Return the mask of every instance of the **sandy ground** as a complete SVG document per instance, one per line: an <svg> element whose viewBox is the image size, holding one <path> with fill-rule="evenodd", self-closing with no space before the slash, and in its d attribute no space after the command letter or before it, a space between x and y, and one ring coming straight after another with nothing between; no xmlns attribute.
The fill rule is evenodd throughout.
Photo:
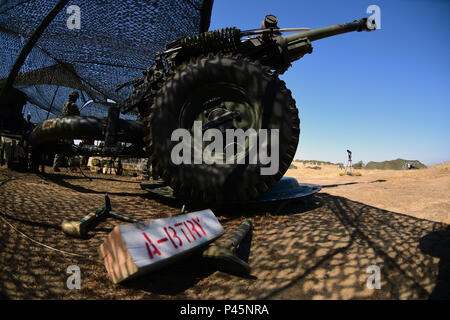
<svg viewBox="0 0 450 320"><path fill-rule="evenodd" d="M330 166L317 170L303 168L302 164L296 163L299 169L289 170L287 175L297 177L299 181L322 184L322 192L301 201L256 208L239 207L214 211L227 232L231 232L244 217L251 217L255 227L251 236L242 244L239 255L248 261L252 269L251 277L243 278L217 271L197 254L154 273L120 285L113 285L96 251L106 236L118 222L110 219L98 225L88 239L74 239L61 234L60 225L64 219L77 220L103 204L103 192L109 192L114 210L139 219L164 218L180 210L174 205L160 203L140 189L138 178L107 176L88 173L92 180L85 179L78 173L50 173L43 175L13 172L4 168L0 169L0 298L21 299L326 299L409 299L450 298L449 164L416 171L362 171L360 177L340 176L336 167ZM81 290L69 290L66 285L68 267L74 264L81 268ZM369 289L366 282L372 274L367 271L372 264L380 268L381 289Z"/></svg>
<svg viewBox="0 0 450 320"><path fill-rule="evenodd" d="M300 182L305 182L317 184L323 187L322 192L343 197L382 209L405 214L419 218L450 224L450 162L429 168L418 170L353 170L362 176L339 175L338 166L330 165L319 165L320 171L305 167L312 167L316 165L293 162L297 169L289 169L285 176L295 177Z"/></svg>

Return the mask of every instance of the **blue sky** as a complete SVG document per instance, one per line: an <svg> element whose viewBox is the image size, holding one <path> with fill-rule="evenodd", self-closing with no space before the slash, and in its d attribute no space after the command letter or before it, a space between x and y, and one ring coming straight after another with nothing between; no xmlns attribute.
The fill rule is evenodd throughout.
<svg viewBox="0 0 450 320"><path fill-rule="evenodd" d="M270 1L266 0L215 0L212 14L210 30L231 26L236 26L242 30L258 28L265 15L271 13L279 17L279 27L305 27L316 28L350 21L371 15L365 12L369 5L378 5L381 10L381 29L373 32L349 33L313 42L314 51L297 62L282 76L297 103L301 122L300 140L296 159L313 159L345 163L347 156L346 149L352 150L354 162L361 160L365 162L390 160L399 158L420 160L428 166L450 160L450 0L401 0L379 1L348 0L344 1L320 0L311 1L289 0Z"/></svg>

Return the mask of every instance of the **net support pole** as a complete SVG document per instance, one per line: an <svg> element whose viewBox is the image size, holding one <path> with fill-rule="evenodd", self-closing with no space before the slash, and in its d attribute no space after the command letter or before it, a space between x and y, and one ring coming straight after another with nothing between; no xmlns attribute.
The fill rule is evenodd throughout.
<svg viewBox="0 0 450 320"><path fill-rule="evenodd" d="M12 86L20 70L28 55L44 31L62 9L67 4L69 0L59 0L57 4L53 8L45 17L38 26L30 37L27 42L22 49L13 66L10 72L6 81L5 85L0 93L0 106L6 95L8 91Z"/></svg>

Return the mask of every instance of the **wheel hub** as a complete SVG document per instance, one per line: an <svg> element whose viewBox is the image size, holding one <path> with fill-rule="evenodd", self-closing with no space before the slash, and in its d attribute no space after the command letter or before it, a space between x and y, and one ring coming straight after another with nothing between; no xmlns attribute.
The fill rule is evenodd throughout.
<svg viewBox="0 0 450 320"><path fill-rule="evenodd" d="M221 107L222 108L217 108L211 111L207 117L208 122L203 125L203 132L211 128L215 128L219 129L224 134L226 129L235 129L232 120L240 117L240 111L230 111L225 108ZM207 111L204 112L207 113Z"/></svg>
<svg viewBox="0 0 450 320"><path fill-rule="evenodd" d="M245 130L252 129L258 132L262 125L262 121L260 105L247 94L244 89L234 84L228 83L212 83L201 87L191 94L184 104L179 120L180 127L190 130L193 137L194 121L201 121L203 132L209 129L218 129L222 133L224 142L226 141L225 136L227 129L240 129ZM245 156L248 151L248 141L243 145L233 143L223 144L222 155L215 155L222 158L224 162L231 160L226 157L227 149L234 148L233 157L236 160L241 157ZM202 152L209 143L202 142ZM192 142L193 148L195 147Z"/></svg>

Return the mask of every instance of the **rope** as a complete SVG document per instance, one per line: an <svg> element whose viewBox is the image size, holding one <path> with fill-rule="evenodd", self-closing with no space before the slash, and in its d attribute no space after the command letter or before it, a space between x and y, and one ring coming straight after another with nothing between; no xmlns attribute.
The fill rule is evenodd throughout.
<svg viewBox="0 0 450 320"><path fill-rule="evenodd" d="M1 213L0 218L12 229L23 237L32 242L38 245L57 252L68 255L82 257L87 258L91 258L92 260L93 256L92 255L82 254L75 253L62 250L49 246L33 239L28 236L15 227L15 226L5 219L3 213Z"/></svg>

